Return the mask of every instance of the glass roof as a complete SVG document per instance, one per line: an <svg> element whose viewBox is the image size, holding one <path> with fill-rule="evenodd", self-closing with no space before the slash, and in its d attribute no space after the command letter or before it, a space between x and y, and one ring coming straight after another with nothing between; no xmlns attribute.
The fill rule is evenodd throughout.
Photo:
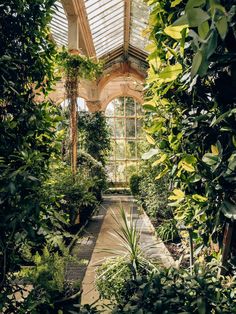
<svg viewBox="0 0 236 314"><path fill-rule="evenodd" d="M59 46L67 46L68 40L68 23L67 18L62 5L58 0L56 3L56 9L50 26L52 31L53 37L56 42Z"/></svg>
<svg viewBox="0 0 236 314"><path fill-rule="evenodd" d="M84 2L88 20L97 57L100 57L109 53L124 45L125 38L125 32L124 28L125 22L125 0L78 0ZM129 45L145 52L145 48L149 40L143 37L142 32L147 28L148 22L149 11L148 7L143 0L130 0L131 4L130 31ZM52 35L59 46L63 45L67 46L68 28L68 24L65 12L61 3L57 0L56 4L58 8L51 23Z"/></svg>
<svg viewBox="0 0 236 314"><path fill-rule="evenodd" d="M147 28L148 24L149 11L148 7L144 2L143 0L132 0L131 16L130 29L130 44L140 49L145 51L145 47L146 47L148 43L148 39L143 37L142 32Z"/></svg>
<svg viewBox="0 0 236 314"><path fill-rule="evenodd" d="M98 57L107 53L113 50L118 47L123 45L124 39L124 0L96 0L98 1L90 0L85 0L85 4L88 16L88 19L91 31L96 52Z"/></svg>

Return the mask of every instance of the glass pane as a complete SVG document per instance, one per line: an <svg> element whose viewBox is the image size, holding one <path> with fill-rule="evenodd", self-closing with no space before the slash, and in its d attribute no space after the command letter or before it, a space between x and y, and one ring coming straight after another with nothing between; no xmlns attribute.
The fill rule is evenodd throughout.
<svg viewBox="0 0 236 314"><path fill-rule="evenodd" d="M115 135L115 122L114 118L107 118L107 123L110 129L111 135L113 138Z"/></svg>
<svg viewBox="0 0 236 314"><path fill-rule="evenodd" d="M126 182L125 171L126 167L125 166L125 162L117 162L116 165L116 180L119 182Z"/></svg>
<svg viewBox="0 0 236 314"><path fill-rule="evenodd" d="M118 138L124 138L125 136L125 122L124 118L117 118L115 119L116 123L116 132L115 130L116 135L114 135Z"/></svg>
<svg viewBox="0 0 236 314"><path fill-rule="evenodd" d="M137 157L136 152L137 148L136 147L136 141L127 141L126 150L126 158L129 159L136 159L136 155Z"/></svg>
<svg viewBox="0 0 236 314"><path fill-rule="evenodd" d="M127 118L126 121L126 137L129 138L131 137L132 138L136 137L135 136L135 119L133 118Z"/></svg>
<svg viewBox="0 0 236 314"><path fill-rule="evenodd" d="M107 163L106 169L109 181L115 181L115 163L109 163L108 165Z"/></svg>
<svg viewBox="0 0 236 314"><path fill-rule="evenodd" d="M115 104L116 103L113 102L109 103L109 104L106 109L106 116L114 116L115 112Z"/></svg>
<svg viewBox="0 0 236 314"><path fill-rule="evenodd" d="M125 140L116 140L116 159L125 159Z"/></svg>
<svg viewBox="0 0 236 314"><path fill-rule="evenodd" d="M114 100L115 104L115 115L118 116L124 116L124 98L118 98Z"/></svg>
<svg viewBox="0 0 236 314"><path fill-rule="evenodd" d="M114 160L115 159L116 145L114 138L113 140L112 138L111 143L110 158L110 160Z"/></svg>
<svg viewBox="0 0 236 314"><path fill-rule="evenodd" d="M134 173L137 173L137 162L129 162L131 161L127 162L126 171L126 179L128 183L130 178Z"/></svg>
<svg viewBox="0 0 236 314"><path fill-rule="evenodd" d="M144 132L142 128L142 119L137 119L136 121L136 125L137 131L136 129L137 133L137 137L142 138L144 136Z"/></svg>
<svg viewBox="0 0 236 314"><path fill-rule="evenodd" d="M141 105L137 103L136 106L137 117L138 116L143 116L144 114L143 108L142 105Z"/></svg>
<svg viewBox="0 0 236 314"><path fill-rule="evenodd" d="M132 98L128 97L126 99L126 116L135 116L135 102Z"/></svg>

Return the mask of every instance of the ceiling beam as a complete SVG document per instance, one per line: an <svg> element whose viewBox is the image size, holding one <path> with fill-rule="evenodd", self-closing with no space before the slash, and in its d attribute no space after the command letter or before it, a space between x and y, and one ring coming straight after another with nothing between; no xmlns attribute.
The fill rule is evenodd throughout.
<svg viewBox="0 0 236 314"><path fill-rule="evenodd" d="M124 55L127 56L128 56L128 51L130 39L130 32L131 14L131 0L124 0L125 10L124 9L125 14L124 19Z"/></svg>
<svg viewBox="0 0 236 314"><path fill-rule="evenodd" d="M78 21L79 27L78 35L79 45L82 50L87 56L91 57L95 57L96 53L88 20L84 0L61 0L63 6L67 16L69 22L71 16L72 17L78 17ZM68 32L72 31L73 33L73 30L68 29ZM68 43L68 46L70 46L70 43ZM69 38L70 40L70 35Z"/></svg>
<svg viewBox="0 0 236 314"><path fill-rule="evenodd" d="M89 23L88 19L85 5L84 0L80 0L78 1L74 1L77 8L81 33L82 37L83 35L83 40L86 47L88 57L95 57L96 55L96 53L91 32Z"/></svg>

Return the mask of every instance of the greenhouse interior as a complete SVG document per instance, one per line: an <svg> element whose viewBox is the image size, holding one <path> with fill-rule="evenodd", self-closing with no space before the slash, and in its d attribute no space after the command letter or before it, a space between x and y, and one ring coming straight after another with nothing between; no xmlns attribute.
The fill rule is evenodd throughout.
<svg viewBox="0 0 236 314"><path fill-rule="evenodd" d="M0 314L14 314L136 313L141 314L236 314L236 0L1 0L0 5L0 295Z"/></svg>

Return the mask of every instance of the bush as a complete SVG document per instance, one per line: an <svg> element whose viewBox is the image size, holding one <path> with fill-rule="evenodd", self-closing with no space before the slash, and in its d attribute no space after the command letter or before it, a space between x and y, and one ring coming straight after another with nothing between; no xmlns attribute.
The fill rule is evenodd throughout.
<svg viewBox="0 0 236 314"><path fill-rule="evenodd" d="M163 221L156 229L158 235L164 242L173 241L171 242L178 240L179 238L179 233L176 225L176 221L174 219L170 219L170 220Z"/></svg>
<svg viewBox="0 0 236 314"><path fill-rule="evenodd" d="M133 184L132 188L134 188L136 197L138 202L143 208L150 217L156 219L169 219L173 217L172 210L168 205L169 201L168 199L169 193L169 185L167 177L161 179L157 181L155 179L157 170L151 166L152 162L148 161L142 161L141 168L139 174L138 173L139 178L134 178L132 184Z"/></svg>
<svg viewBox="0 0 236 314"><path fill-rule="evenodd" d="M161 313L165 314L192 313L206 313L231 314L236 313L236 284L234 278L217 277L217 269L212 269L212 267L195 265L193 275L185 270L170 268L172 269L164 269L150 277L141 277L136 280L128 281L126 285L126 291L125 298L113 309L112 313Z"/></svg>
<svg viewBox="0 0 236 314"><path fill-rule="evenodd" d="M52 201L51 206L58 209L58 212L63 212L67 217L67 223L74 224L79 213L80 215L80 222L83 224L90 215L92 211L98 203L94 189L97 190L96 183L96 177L93 177L87 168L80 166L74 179L71 174L71 168L65 163L58 163L54 165L51 171L51 177L45 186L45 190L47 190L47 195L54 195ZM48 208L50 206L49 202L44 205ZM50 200L50 196L49 196L48 200Z"/></svg>
<svg viewBox="0 0 236 314"><path fill-rule="evenodd" d="M105 164L111 147L110 142L110 134L107 122L105 117L103 113L101 112L89 113L91 112L80 112L78 118L79 148L85 151L98 161L102 163L103 167Z"/></svg>
<svg viewBox="0 0 236 314"><path fill-rule="evenodd" d="M100 200L102 199L102 191L106 190L107 186L107 176L104 168L103 165L90 155L87 153L83 151L79 151L78 154L78 173L80 168L86 169L86 170L91 178L93 178L94 185L91 190L95 193L97 199Z"/></svg>
<svg viewBox="0 0 236 314"><path fill-rule="evenodd" d="M132 279L132 274L129 266L126 259L123 257L118 257L116 258L110 258L97 269L96 274L96 287L99 293L101 298L111 300L115 300L118 302L122 298L126 281Z"/></svg>
<svg viewBox="0 0 236 314"><path fill-rule="evenodd" d="M139 185L141 181L141 177L137 174L133 174L130 179L130 189L133 196L135 196L139 194Z"/></svg>

